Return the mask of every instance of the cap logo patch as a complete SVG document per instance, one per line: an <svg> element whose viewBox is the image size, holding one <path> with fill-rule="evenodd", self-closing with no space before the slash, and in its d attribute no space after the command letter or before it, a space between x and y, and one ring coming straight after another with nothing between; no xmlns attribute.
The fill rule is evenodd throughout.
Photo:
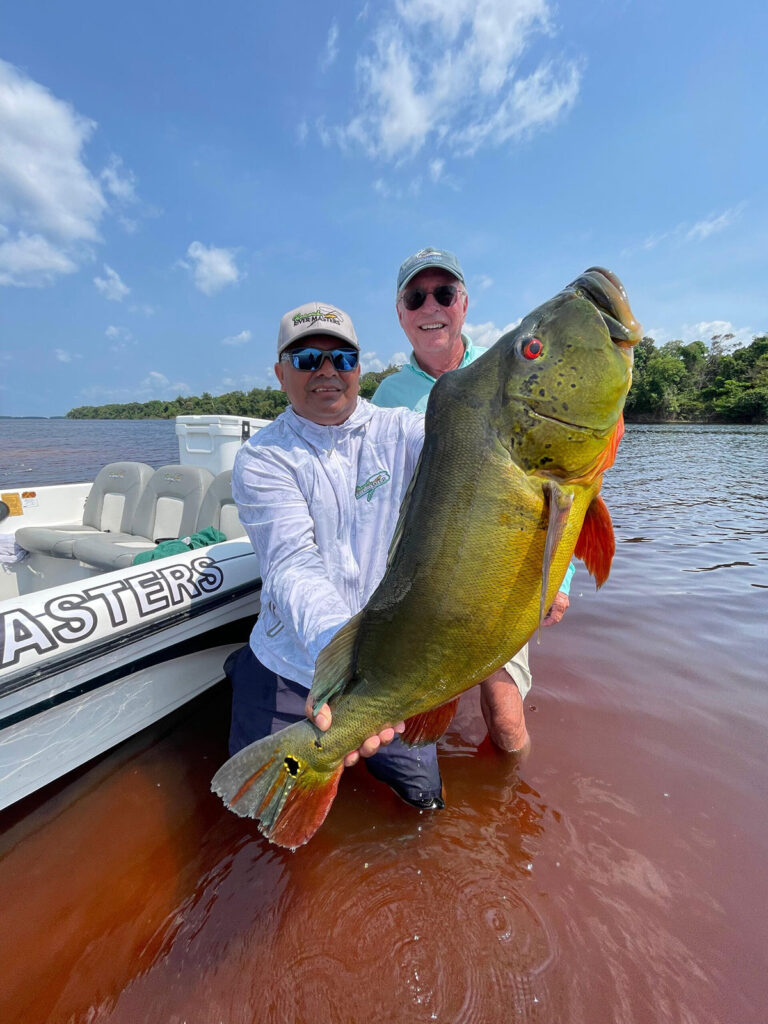
<svg viewBox="0 0 768 1024"><path fill-rule="evenodd" d="M297 327L314 324L318 322L324 322L331 323L335 325L341 325L344 319L341 313L334 309L325 309L318 307L317 309L307 312L297 314L292 318L294 326Z"/></svg>

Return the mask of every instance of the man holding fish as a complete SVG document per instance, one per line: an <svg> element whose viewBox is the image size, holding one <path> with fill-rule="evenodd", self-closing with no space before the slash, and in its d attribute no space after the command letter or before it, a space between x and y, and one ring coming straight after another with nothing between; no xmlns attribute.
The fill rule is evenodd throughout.
<svg viewBox="0 0 768 1024"><path fill-rule="evenodd" d="M426 247L408 258L402 264L398 273L396 309L399 321L413 349L409 362L381 382L372 399L375 404L384 407L406 406L417 411L425 411L429 394L437 379L447 372L469 365L487 350L474 345L463 331L468 305L464 274L455 253ZM510 752L520 751L529 745L522 702L530 689L532 680L526 643L510 661L480 684L481 708L491 739L501 749ZM568 607L570 584L575 568L572 562L542 624L548 626L559 622Z"/></svg>
<svg viewBox="0 0 768 1024"><path fill-rule="evenodd" d="M234 682L232 756L215 774L211 786L235 814L257 818L259 830L275 843L293 849L308 841L329 813L344 767L400 732L406 746L430 750L452 720L461 692L494 676L533 634L556 597L574 554L600 586L607 579L616 546L610 516L600 494L603 472L613 464L623 431L622 411L631 379L633 347L643 335L620 280L609 269L590 267L459 373L443 373L431 389L425 419L405 408L378 408L358 398L358 343L346 313L314 302L287 314L281 325L276 372L292 406L239 450L233 474L233 495L262 567L262 609L252 637L253 670ZM416 806L443 806L438 792L421 789ZM399 793L409 776L394 772L385 780ZM309 684L308 718L299 713Z"/></svg>
<svg viewBox="0 0 768 1024"><path fill-rule="evenodd" d="M234 688L230 754L303 717L318 653L365 604L384 574L390 541L398 520L400 505L414 471L424 439L424 416L405 409L380 409L359 398L359 343L349 314L327 303L308 303L284 315L280 325L275 372L291 406L238 451L231 484L238 511L260 561L263 584L260 613L248 646L230 657L225 668ZM423 810L444 807L442 786L434 743L422 749L401 744L393 723L346 757L347 766L365 755L368 769L407 802ZM322 707L313 719L322 731L330 728L330 710Z"/></svg>

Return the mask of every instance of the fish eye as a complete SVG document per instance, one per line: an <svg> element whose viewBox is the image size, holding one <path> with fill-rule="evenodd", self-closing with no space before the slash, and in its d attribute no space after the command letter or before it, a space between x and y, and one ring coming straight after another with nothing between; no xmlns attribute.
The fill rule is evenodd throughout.
<svg viewBox="0 0 768 1024"><path fill-rule="evenodd" d="M534 337L525 342L522 347L522 353L524 357L530 360L538 358L542 354L543 348L542 342L537 338Z"/></svg>

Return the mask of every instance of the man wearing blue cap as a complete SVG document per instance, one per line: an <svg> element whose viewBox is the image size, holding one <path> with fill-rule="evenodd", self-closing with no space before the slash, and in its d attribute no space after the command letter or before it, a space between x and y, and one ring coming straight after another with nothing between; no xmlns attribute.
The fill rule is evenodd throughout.
<svg viewBox="0 0 768 1024"><path fill-rule="evenodd" d="M372 399L375 404L386 407L406 406L417 411L425 411L429 394L437 378L446 372L464 367L487 351L475 346L467 335L462 333L468 306L464 275L457 257L449 251L426 247L408 258L402 264L398 273L396 309L399 321L413 348L409 362L382 381ZM507 664L481 683L481 707L492 741L502 749L511 752L525 750L530 743L525 723L523 701L532 684L526 644ZM572 562L558 593L542 624L546 626L558 623L570 603L568 595L574 567Z"/></svg>

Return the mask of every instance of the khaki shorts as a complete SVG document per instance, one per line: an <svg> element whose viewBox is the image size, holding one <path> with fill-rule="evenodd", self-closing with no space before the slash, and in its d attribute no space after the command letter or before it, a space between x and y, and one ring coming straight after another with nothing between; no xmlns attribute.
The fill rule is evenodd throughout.
<svg viewBox="0 0 768 1024"><path fill-rule="evenodd" d="M512 678L524 700L531 687L532 683L532 676L529 668L528 655L528 644L525 644L504 667Z"/></svg>

